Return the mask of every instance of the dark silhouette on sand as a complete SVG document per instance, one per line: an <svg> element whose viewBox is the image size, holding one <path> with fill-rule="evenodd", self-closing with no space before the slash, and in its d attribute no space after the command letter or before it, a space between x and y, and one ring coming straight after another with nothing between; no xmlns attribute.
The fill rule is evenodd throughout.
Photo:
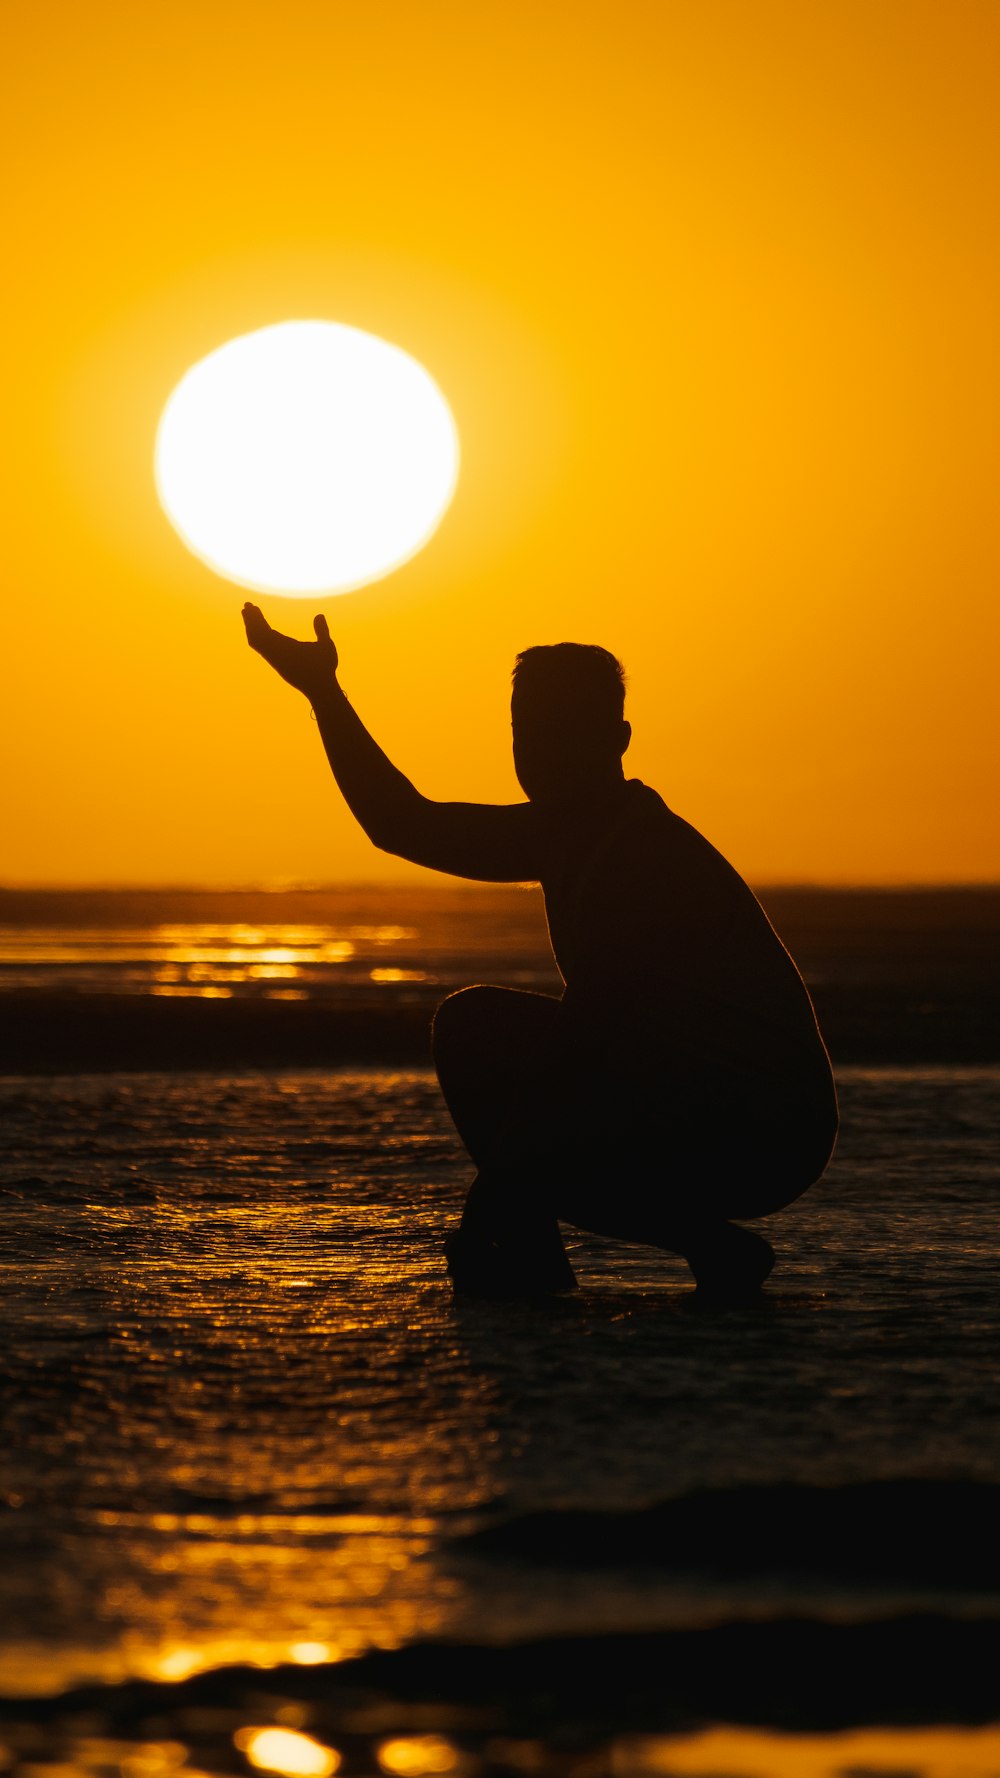
<svg viewBox="0 0 1000 1778"><path fill-rule="evenodd" d="M311 702L334 776L351 810L375 846L428 868L476 880L541 883L555 958L566 985L562 997L477 985L447 997L434 1018L434 1059L445 1100L477 1171L459 1228L446 1245L455 1287L488 1296L572 1289L574 1282L558 1223L669 1250L686 1258L703 1297L735 1301L754 1296L774 1265L769 1242L734 1219L754 1219L786 1207L823 1173L837 1134L837 1105L830 1064L804 982L750 889L711 844L639 780L625 780L622 759L630 741L621 665L602 648L567 643L530 649L516 659L512 698L513 764L528 801L508 806L430 802L393 766L360 721L336 680L337 654L324 617L314 619L315 642L285 638L248 602L243 611L248 643Z"/></svg>

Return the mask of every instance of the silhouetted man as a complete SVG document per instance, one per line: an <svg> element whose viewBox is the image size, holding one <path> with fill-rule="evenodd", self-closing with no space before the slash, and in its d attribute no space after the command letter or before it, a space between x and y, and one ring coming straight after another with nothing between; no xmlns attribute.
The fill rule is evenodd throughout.
<svg viewBox="0 0 1000 1778"><path fill-rule="evenodd" d="M735 1299L756 1292L774 1263L768 1242L732 1220L761 1217L789 1204L822 1174L836 1138L837 1107L830 1065L805 985L750 889L715 849L643 783L625 779L621 760L630 741L621 664L602 648L566 643L526 650L513 669L513 764L528 801L509 806L430 802L392 765L358 718L336 679L337 655L323 616L315 618L313 643L283 637L250 602L243 611L248 641L313 707L333 774L353 814L377 847L426 867L477 880L541 883L554 954L566 986L562 998L495 987L470 987L446 998L433 1021L434 1058L445 1101L478 1172L447 1252L456 1287L488 1295L568 1289L574 1282L557 1223L683 1254L703 1294Z"/></svg>

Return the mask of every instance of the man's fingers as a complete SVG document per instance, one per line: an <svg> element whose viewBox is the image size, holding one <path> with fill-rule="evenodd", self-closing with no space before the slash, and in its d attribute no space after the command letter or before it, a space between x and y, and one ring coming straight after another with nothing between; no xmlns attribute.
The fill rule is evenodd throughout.
<svg viewBox="0 0 1000 1778"><path fill-rule="evenodd" d="M260 609L248 601L241 610L248 644L256 651L263 653L267 639L272 632Z"/></svg>
<svg viewBox="0 0 1000 1778"><path fill-rule="evenodd" d="M327 642L331 641L327 620L323 614L319 614L314 617L313 624L315 634L318 640L322 642Z"/></svg>
<svg viewBox="0 0 1000 1778"><path fill-rule="evenodd" d="M259 629L268 627L260 609L248 601L243 607L241 615L248 630L252 627Z"/></svg>

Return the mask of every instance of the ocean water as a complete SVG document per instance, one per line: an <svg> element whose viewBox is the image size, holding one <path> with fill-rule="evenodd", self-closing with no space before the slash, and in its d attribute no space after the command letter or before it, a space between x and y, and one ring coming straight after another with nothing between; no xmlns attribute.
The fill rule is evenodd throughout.
<svg viewBox="0 0 1000 1778"><path fill-rule="evenodd" d="M0 1460L0 1763L29 1774L302 1771L306 1734L347 1772L787 1773L1000 1773L992 1657L1000 1616L997 1226L1000 1065L841 1064L842 1136L825 1180L766 1226L780 1261L759 1308L700 1312L679 1259L567 1232L580 1290L546 1304L469 1303L452 1295L440 1249L470 1172L427 1068L75 1071L0 1077L3 1439ZM491 956L461 937L451 960L477 977L546 966L536 941L496 942ZM414 971L447 976L440 952L405 940ZM255 1763L254 1733L286 1730L290 1742Z"/></svg>

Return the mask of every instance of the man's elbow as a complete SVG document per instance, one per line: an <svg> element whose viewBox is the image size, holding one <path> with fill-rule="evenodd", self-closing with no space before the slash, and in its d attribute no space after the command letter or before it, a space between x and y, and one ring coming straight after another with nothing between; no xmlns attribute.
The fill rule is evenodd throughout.
<svg viewBox="0 0 1000 1778"><path fill-rule="evenodd" d="M366 821L363 825L366 836L375 848L388 854L399 855L400 837L394 823L382 820L375 822Z"/></svg>
<svg viewBox="0 0 1000 1778"><path fill-rule="evenodd" d="M383 853L391 856L405 858L409 856L408 848L400 837L388 832L368 830L367 836L374 847Z"/></svg>
<svg viewBox="0 0 1000 1778"><path fill-rule="evenodd" d="M424 799L418 798L412 804L408 799L393 808L380 811L378 815L364 823L365 831L370 841L377 849L394 856L409 857L412 850L424 837L419 805Z"/></svg>

